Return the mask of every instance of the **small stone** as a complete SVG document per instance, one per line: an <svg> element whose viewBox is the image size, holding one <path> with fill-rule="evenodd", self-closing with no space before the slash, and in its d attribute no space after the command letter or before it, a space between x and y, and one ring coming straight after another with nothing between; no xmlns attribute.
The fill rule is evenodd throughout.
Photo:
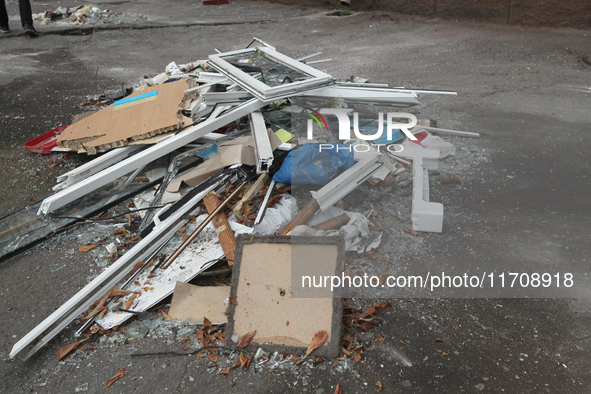
<svg viewBox="0 0 591 394"><path fill-rule="evenodd" d="M458 176L455 175L450 173L445 172L440 174L439 179L441 183L448 184L460 184L461 182Z"/></svg>
<svg viewBox="0 0 591 394"><path fill-rule="evenodd" d="M411 382L408 380L403 381L401 384L403 387L407 387L407 388L412 386Z"/></svg>
<svg viewBox="0 0 591 394"><path fill-rule="evenodd" d="M481 383L477 384L474 386L477 390L481 391L485 388L485 384Z"/></svg>
<svg viewBox="0 0 591 394"><path fill-rule="evenodd" d="M35 177L37 175L37 171L33 169L32 169L28 171L27 170L27 175L30 177Z"/></svg>
<svg viewBox="0 0 591 394"><path fill-rule="evenodd" d="M396 179L396 176L392 174L387 175L385 178L381 183L380 181L380 185L385 186L391 186L395 183Z"/></svg>
<svg viewBox="0 0 591 394"><path fill-rule="evenodd" d="M320 388L316 390L316 394L324 394L325 392L326 391L322 388Z"/></svg>

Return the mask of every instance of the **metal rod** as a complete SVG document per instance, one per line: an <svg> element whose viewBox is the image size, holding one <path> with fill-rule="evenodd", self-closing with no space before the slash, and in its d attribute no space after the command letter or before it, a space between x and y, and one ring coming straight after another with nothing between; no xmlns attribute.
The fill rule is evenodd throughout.
<svg viewBox="0 0 591 394"><path fill-rule="evenodd" d="M161 269L166 269L185 249L199 234L210 222L218 213L222 211L232 198L233 198L240 192L247 182L244 182L233 192L214 210L180 246L167 260L162 266Z"/></svg>
<svg viewBox="0 0 591 394"><path fill-rule="evenodd" d="M322 54L322 52L316 52L318 53L314 53L297 59L299 62L300 60L300 62L316 56Z"/></svg>

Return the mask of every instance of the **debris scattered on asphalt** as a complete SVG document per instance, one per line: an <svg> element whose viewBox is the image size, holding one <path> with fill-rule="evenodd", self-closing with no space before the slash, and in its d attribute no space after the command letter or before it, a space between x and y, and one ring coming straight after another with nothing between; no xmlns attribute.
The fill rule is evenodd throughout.
<svg viewBox="0 0 591 394"><path fill-rule="evenodd" d="M309 286L295 286L289 277L299 270L309 276L337 275L344 278L371 272L382 280L394 270L398 256L383 250L382 243L396 243L399 253L420 246L420 231L443 232L443 205L429 201L430 171L439 170L439 182L462 185L457 172L486 158L484 154L461 141L478 134L435 127L436 121L398 112L393 116L375 113L383 108L406 108L420 105L419 94L456 94L452 92L391 88L358 78L339 80L313 67L310 55L297 61L255 37L258 47L211 55L206 59L183 64L171 62L163 73L142 80L142 84L87 102L99 110L63 129L52 151L69 150L71 155L98 155L93 160L58 177L54 195L0 221L0 246L5 256L33 243L77 239L79 251L96 263L87 285L14 345L10 358L27 349L27 359L73 322L81 325L75 335L80 338L56 352L58 360L117 343L128 343L131 356L148 356L134 351L134 344L145 337L161 338L176 350L169 354L194 355L215 364L216 373L228 375L233 368L280 369L319 364L330 357L341 372L360 361L368 347L384 343L384 334L368 334L381 323L376 315L390 303L380 302L362 311L342 298L355 296L355 289L321 292L310 278ZM88 23L109 16L90 5L74 10L61 8L42 17L55 23ZM107 382L105 389L126 374L124 367ZM84 341L89 345L74 353ZM92 232L78 230L86 225Z"/></svg>

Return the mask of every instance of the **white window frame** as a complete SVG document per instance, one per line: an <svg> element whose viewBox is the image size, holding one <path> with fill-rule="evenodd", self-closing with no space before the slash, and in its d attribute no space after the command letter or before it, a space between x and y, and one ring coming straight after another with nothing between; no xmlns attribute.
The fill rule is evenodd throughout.
<svg viewBox="0 0 591 394"><path fill-rule="evenodd" d="M316 69L288 56L284 55L269 47L257 47L216 54L209 56L209 64L215 69L237 83L256 97L265 102L271 101L303 92L315 87L326 86L332 81L332 77L328 74ZM311 78L303 81L298 81L271 87L265 84L224 60L223 57L235 55L243 55L246 57L256 51L259 51L272 60L295 70L312 76Z"/></svg>

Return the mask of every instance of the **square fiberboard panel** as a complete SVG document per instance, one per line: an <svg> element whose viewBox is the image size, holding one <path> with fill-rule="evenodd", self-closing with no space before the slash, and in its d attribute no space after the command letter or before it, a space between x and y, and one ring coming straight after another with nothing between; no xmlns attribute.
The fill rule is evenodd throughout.
<svg viewBox="0 0 591 394"><path fill-rule="evenodd" d="M230 304L228 310L228 334L241 336L255 330L256 334L253 340L254 346L262 347L266 351L278 351L285 354L304 353L317 332L323 330L328 333L328 338L324 345L311 354L337 358L340 350L342 315L343 303L338 290L310 288L302 289L300 273L307 275L333 275L342 276L343 268L344 246L341 237L239 236L237 240L237 246L233 271L231 295L237 301L236 305ZM312 298L300 298L301 294ZM292 273L295 279L292 284Z"/></svg>

